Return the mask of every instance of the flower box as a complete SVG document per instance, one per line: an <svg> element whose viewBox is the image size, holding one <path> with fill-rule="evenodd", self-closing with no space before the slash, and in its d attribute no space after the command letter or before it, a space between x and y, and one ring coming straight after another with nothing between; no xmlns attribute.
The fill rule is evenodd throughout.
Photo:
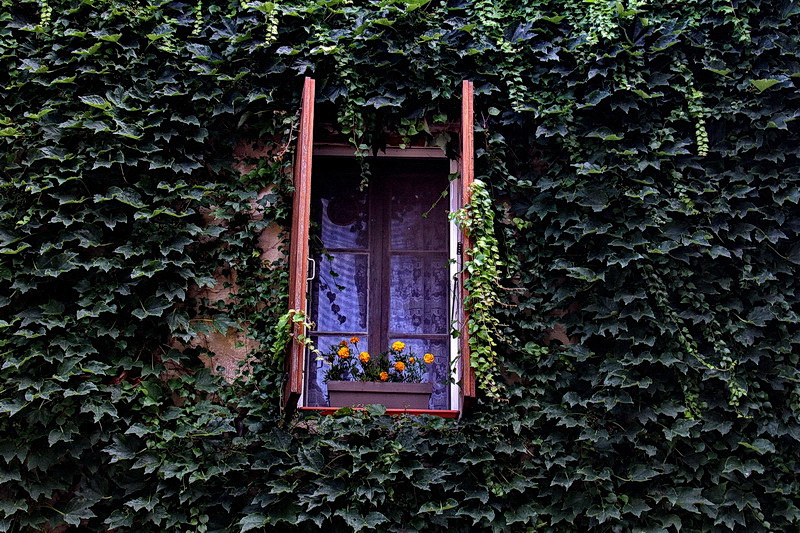
<svg viewBox="0 0 800 533"><path fill-rule="evenodd" d="M328 381L329 406L334 407L360 407L372 404L382 404L388 409L406 409L410 410L423 409L428 409L432 388L432 383L415 383L344 381Z"/></svg>

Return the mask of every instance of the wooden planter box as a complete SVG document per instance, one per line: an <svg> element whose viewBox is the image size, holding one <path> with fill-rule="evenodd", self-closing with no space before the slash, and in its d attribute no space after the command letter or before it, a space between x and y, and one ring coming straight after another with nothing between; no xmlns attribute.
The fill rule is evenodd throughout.
<svg viewBox="0 0 800 533"><path fill-rule="evenodd" d="M328 381L329 406L334 407L360 407L372 404L382 404L388 409L406 409L410 410L423 409L428 409L432 388L432 383L407 383L373 382Z"/></svg>

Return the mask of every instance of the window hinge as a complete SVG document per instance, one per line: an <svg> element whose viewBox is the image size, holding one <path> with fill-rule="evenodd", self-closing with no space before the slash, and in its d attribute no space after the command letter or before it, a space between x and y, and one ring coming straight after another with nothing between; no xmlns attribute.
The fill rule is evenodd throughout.
<svg viewBox="0 0 800 533"><path fill-rule="evenodd" d="M462 242L458 242L457 245L457 254L460 255L463 253L463 246Z"/></svg>

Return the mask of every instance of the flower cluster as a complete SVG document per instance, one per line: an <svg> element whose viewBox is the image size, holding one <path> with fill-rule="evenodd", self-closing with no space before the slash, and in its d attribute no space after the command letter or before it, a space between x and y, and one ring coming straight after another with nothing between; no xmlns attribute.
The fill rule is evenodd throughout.
<svg viewBox="0 0 800 533"><path fill-rule="evenodd" d="M434 363L434 355L427 352L421 359L412 352L406 350L406 344L400 341L395 341L389 350L373 356L366 351L359 351L358 346L360 339L353 336L349 341L343 340L336 345L332 345L329 351L321 356L322 360L329 366L324 372L324 381L381 381L415 383L421 383L428 370L427 365Z"/></svg>

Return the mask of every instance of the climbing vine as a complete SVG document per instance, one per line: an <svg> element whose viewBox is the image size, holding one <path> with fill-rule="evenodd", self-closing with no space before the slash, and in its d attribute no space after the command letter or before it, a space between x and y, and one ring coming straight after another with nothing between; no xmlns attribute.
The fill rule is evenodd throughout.
<svg viewBox="0 0 800 533"><path fill-rule="evenodd" d="M704 156L708 154L708 134L706 128L706 121L707 111L702 104L703 93L692 88L689 98L688 106L689 108L689 116L695 121L695 131L697 151L697 156Z"/></svg>
<svg viewBox="0 0 800 533"><path fill-rule="evenodd" d="M800 109L800 11L788 0L575 1L299 0L276 2L228 0L0 0L0 511L0 531L400 531L796 531L800 522L797 445L800 441L799 331ZM317 79L317 138L343 136L362 159L394 143L440 147L456 159L460 80L475 81L476 184L471 207L459 214L477 244L470 261L473 354L481 386L475 408L458 420L429 417L386 417L381 408L329 417L299 414L287 421L281 408L287 326L302 315L287 316L287 249L291 216L293 148L304 75Z"/></svg>
<svg viewBox="0 0 800 533"><path fill-rule="evenodd" d="M464 299L463 306L467 316L466 327L470 352L470 364L474 370L478 386L492 398L497 399L501 398L501 391L497 382L500 372L500 362L496 349L499 339L500 320L493 314L494 309L501 304L498 284L501 277L500 267L504 266L499 256L500 252L495 232L493 202L485 183L476 179L469 187L470 201L466 206L451 214L451 217L470 239L471 246L467 253L469 257L461 267L467 275L464 285L467 295Z"/></svg>

